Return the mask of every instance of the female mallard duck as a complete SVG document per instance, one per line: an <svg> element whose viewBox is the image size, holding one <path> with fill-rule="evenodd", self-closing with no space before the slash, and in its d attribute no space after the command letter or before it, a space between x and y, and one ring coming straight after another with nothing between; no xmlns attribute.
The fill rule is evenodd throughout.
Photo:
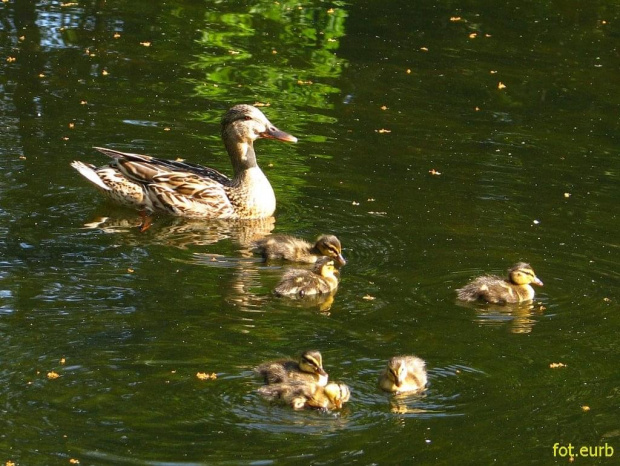
<svg viewBox="0 0 620 466"><path fill-rule="evenodd" d="M292 381L297 382L314 383L320 386L326 386L328 379L328 375L323 368L322 363L322 356L320 352L315 350L310 350L302 352L299 361L289 360L282 360L264 363L258 366L255 371L265 379L265 383L270 384L284 383Z"/></svg>
<svg viewBox="0 0 620 466"><path fill-rule="evenodd" d="M263 386L258 390L261 395L270 400L280 400L295 409L311 409L330 410L342 408L343 404L350 399L350 390L347 385L330 382L324 387L311 383L289 382Z"/></svg>
<svg viewBox="0 0 620 466"><path fill-rule="evenodd" d="M281 296L298 296L300 297L318 295L330 293L336 289L338 285L338 279L335 274L334 261L327 257L321 257L316 262L312 270L294 269L287 271L280 282L274 290L275 294Z"/></svg>
<svg viewBox="0 0 620 466"><path fill-rule="evenodd" d="M319 237L314 245L304 240L292 236L279 234L270 236L259 240L255 242L254 250L269 260L280 259L297 262L315 263L319 257L326 256L335 260L339 266L344 266L346 262L342 255L341 243L335 235L323 235Z"/></svg>
<svg viewBox="0 0 620 466"><path fill-rule="evenodd" d="M498 276L489 275L479 277L474 280L462 288L457 290L458 299L465 301L475 301L479 300L497 304L517 303L534 299L535 292L531 285L532 284L543 286L543 282L535 275L534 271L530 265L526 263L521 262L516 264L508 270L508 279L504 279Z"/></svg>
<svg viewBox="0 0 620 466"><path fill-rule="evenodd" d="M296 143L296 138L274 127L259 109L249 105L236 105L223 116L221 134L232 164L234 175L232 179L215 170L192 163L160 159L144 155L120 152L104 148L94 148L114 159L110 164L99 168L76 160L71 165L114 201L146 211L162 211L178 216L201 218L237 219L270 217L274 212L276 204L274 192L268 180L257 164L253 143L257 138L269 138Z"/></svg>
<svg viewBox="0 0 620 466"><path fill-rule="evenodd" d="M415 356L395 356L390 359L386 368L379 378L379 387L385 391L398 393L405 392L420 391L424 389L427 382L427 375L425 369L425 362L421 359Z"/></svg>

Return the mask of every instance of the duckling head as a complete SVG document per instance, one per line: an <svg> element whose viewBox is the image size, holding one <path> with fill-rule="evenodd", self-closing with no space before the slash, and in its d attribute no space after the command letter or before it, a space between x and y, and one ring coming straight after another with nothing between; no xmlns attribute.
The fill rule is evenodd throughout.
<svg viewBox="0 0 620 466"><path fill-rule="evenodd" d="M348 386L344 384L340 384L332 382L327 384L324 388L324 392L327 397L332 404L338 409L342 408L343 404L350 399L350 390Z"/></svg>
<svg viewBox="0 0 620 466"><path fill-rule="evenodd" d="M316 374L319 378L318 384L323 385L327 383L328 375L323 368L322 363L322 356L320 352L316 350L309 350L302 353L299 364L299 368L304 372L312 374Z"/></svg>
<svg viewBox="0 0 620 466"><path fill-rule="evenodd" d="M338 279L335 275L336 271L335 267L334 262L331 258L327 257L322 257L317 260L313 269L313 272L327 279Z"/></svg>
<svg viewBox="0 0 620 466"><path fill-rule="evenodd" d="M346 263L346 261L342 255L342 251L341 244L339 240L336 236L332 235L321 235L318 239L315 245L322 255L327 256L333 258L337 262L339 266L344 266Z"/></svg>
<svg viewBox="0 0 620 466"><path fill-rule="evenodd" d="M288 142L297 142L297 138L276 128L259 109L253 106L244 104L239 104L228 110L222 119L221 125L222 129L222 136L225 141L248 142L261 138L266 138L275 139Z"/></svg>
<svg viewBox="0 0 620 466"><path fill-rule="evenodd" d="M534 271L530 265L526 263L520 262L511 267L508 272L510 281L517 285L525 285L532 284L540 286L543 286L543 282L537 277Z"/></svg>
<svg viewBox="0 0 620 466"><path fill-rule="evenodd" d="M388 362L387 373L388 378L398 387L402 386L406 379L408 371L407 367L406 362L404 358L396 356L391 358Z"/></svg>

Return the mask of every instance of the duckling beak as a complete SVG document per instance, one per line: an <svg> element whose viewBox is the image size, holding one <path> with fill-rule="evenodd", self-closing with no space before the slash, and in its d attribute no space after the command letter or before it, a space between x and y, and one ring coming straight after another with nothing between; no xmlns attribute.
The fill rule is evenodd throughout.
<svg viewBox="0 0 620 466"><path fill-rule="evenodd" d="M260 137L270 139L276 139L282 141L295 143L297 142L297 138L285 132L280 130L272 125L268 125L266 130L259 134Z"/></svg>
<svg viewBox="0 0 620 466"><path fill-rule="evenodd" d="M541 280L536 277L534 277L534 281L532 283L539 286L543 286L543 282Z"/></svg>
<svg viewBox="0 0 620 466"><path fill-rule="evenodd" d="M342 255L343 254L338 254L338 257L337 255L336 260L339 266L343 266L346 265L346 261Z"/></svg>

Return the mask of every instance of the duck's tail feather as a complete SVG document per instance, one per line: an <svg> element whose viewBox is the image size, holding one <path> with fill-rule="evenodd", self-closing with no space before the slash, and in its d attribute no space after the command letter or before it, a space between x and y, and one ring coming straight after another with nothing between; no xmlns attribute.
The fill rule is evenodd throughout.
<svg viewBox="0 0 620 466"><path fill-rule="evenodd" d="M129 157L132 158L137 158L140 160L151 159L151 157L143 155L130 153L126 153L118 151L111 149L100 147L92 147L96 150L114 159L120 159Z"/></svg>
<svg viewBox="0 0 620 466"><path fill-rule="evenodd" d="M101 179L97 173L94 166L86 164L80 161L73 161L71 164L72 167L77 170L80 174L103 190L109 191L110 189Z"/></svg>

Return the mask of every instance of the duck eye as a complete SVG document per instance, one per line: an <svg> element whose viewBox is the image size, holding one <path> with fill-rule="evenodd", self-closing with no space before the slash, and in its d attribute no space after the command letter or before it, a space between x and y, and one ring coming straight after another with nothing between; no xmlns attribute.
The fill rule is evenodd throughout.
<svg viewBox="0 0 620 466"><path fill-rule="evenodd" d="M244 115L244 120L247 121L251 120L252 118L251 116L247 115L245 117Z"/></svg>

